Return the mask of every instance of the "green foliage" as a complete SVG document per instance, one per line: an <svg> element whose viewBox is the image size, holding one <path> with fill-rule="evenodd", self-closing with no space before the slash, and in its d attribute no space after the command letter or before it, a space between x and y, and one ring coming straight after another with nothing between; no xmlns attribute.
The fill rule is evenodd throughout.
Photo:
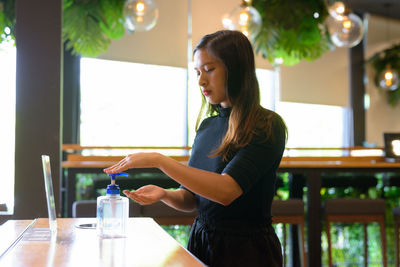
<svg viewBox="0 0 400 267"><path fill-rule="evenodd" d="M0 43L15 40L15 26L16 22L15 15L15 1L13 0L0 0ZM6 32L6 28L8 28L10 32Z"/></svg>
<svg viewBox="0 0 400 267"><path fill-rule="evenodd" d="M328 14L325 2L320 0L299 0L295 1L289 0L253 0L253 6L259 11L263 21L262 28L260 32L253 41L257 52L273 64L276 58L283 58L283 65L293 65L298 63L304 59L310 61L314 60L319 57L325 52L331 49L331 45L328 34L323 23ZM313 17L316 13L320 14L317 18Z"/></svg>
<svg viewBox="0 0 400 267"><path fill-rule="evenodd" d="M366 63L371 64L374 69L375 74L374 77L374 82L376 87L380 88L379 83L379 75L386 67L389 64L393 70L396 70L400 75L400 43L382 51L378 52L371 57ZM393 106L396 106L400 99L400 85L395 90L386 92L387 94L388 103Z"/></svg>
<svg viewBox="0 0 400 267"><path fill-rule="evenodd" d="M191 226L187 225L162 225L162 228L166 231L178 242L184 247L186 248L188 243L189 236L191 228Z"/></svg>
<svg viewBox="0 0 400 267"><path fill-rule="evenodd" d="M112 39L120 39L124 34L124 27L122 18L123 0L88 0L84 1L72 0L64 0L63 5L63 29L62 33L64 42L66 41L67 49L72 49L73 53L85 56L90 56L94 57L103 52L107 49Z"/></svg>

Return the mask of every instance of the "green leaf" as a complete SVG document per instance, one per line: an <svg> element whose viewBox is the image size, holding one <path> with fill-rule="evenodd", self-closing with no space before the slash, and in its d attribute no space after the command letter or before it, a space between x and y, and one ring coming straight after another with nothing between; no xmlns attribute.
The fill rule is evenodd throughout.
<svg viewBox="0 0 400 267"><path fill-rule="evenodd" d="M105 51L108 47L111 41L109 37L104 32L99 23L101 21L103 14L101 6L95 2L81 3L76 2L73 4L67 3L72 0L66 0L66 5L64 6L63 29L63 39L66 43L68 49L72 48L73 54L80 54L84 56L94 57Z"/></svg>
<svg viewBox="0 0 400 267"><path fill-rule="evenodd" d="M122 13L124 2L120 0L101 0L100 3L103 14L99 23L100 27L109 38L114 39L120 39L124 35L125 31L123 20L123 11Z"/></svg>

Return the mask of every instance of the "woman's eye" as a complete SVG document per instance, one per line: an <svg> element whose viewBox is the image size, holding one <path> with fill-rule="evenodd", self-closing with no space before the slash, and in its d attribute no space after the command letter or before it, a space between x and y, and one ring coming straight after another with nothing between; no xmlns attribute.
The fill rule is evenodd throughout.
<svg viewBox="0 0 400 267"><path fill-rule="evenodd" d="M210 72L214 70L214 68L209 68L211 69L207 69L204 71L209 72Z"/></svg>

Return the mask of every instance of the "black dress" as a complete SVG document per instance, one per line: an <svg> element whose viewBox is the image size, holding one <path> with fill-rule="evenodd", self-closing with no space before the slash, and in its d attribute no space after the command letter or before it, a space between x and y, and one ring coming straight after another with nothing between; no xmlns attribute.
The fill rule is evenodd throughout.
<svg viewBox="0 0 400 267"><path fill-rule="evenodd" d="M219 145L227 130L230 108L220 108L219 115L208 118L203 121L198 130L192 148L192 154L188 164L193 167L218 173L225 173L234 178L243 191L242 195L229 205L225 206L195 194L197 201L198 215L192 227L188 245L188 250L209 266L227 266L231 267L238 266L282 266L282 255L280 243L271 225L271 216L270 212L276 177L276 172L283 154L285 143L285 134L282 127L278 127L274 132L274 142L270 141L266 142L256 136L246 147L239 149L231 159L227 162L222 161L220 156L210 157Z"/></svg>

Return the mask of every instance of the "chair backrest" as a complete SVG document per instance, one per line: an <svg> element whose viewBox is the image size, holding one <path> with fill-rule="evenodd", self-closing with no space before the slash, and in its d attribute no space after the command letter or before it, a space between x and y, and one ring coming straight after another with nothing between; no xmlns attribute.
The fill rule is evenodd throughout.
<svg viewBox="0 0 400 267"><path fill-rule="evenodd" d="M180 211L170 207L163 202L159 201L150 205L145 205L141 206L140 216L145 217L151 217L155 219L159 224L166 225L191 225L197 215L197 211L190 212L186 212Z"/></svg>
<svg viewBox="0 0 400 267"><path fill-rule="evenodd" d="M347 199L341 198L336 199L327 199L325 203L325 213L330 215L339 214L359 215L370 214L385 214L385 199L371 199L345 198Z"/></svg>
<svg viewBox="0 0 400 267"><path fill-rule="evenodd" d="M273 200L271 208L271 215L274 216L303 216L304 214L304 203L302 200L298 199L291 199L287 200Z"/></svg>

